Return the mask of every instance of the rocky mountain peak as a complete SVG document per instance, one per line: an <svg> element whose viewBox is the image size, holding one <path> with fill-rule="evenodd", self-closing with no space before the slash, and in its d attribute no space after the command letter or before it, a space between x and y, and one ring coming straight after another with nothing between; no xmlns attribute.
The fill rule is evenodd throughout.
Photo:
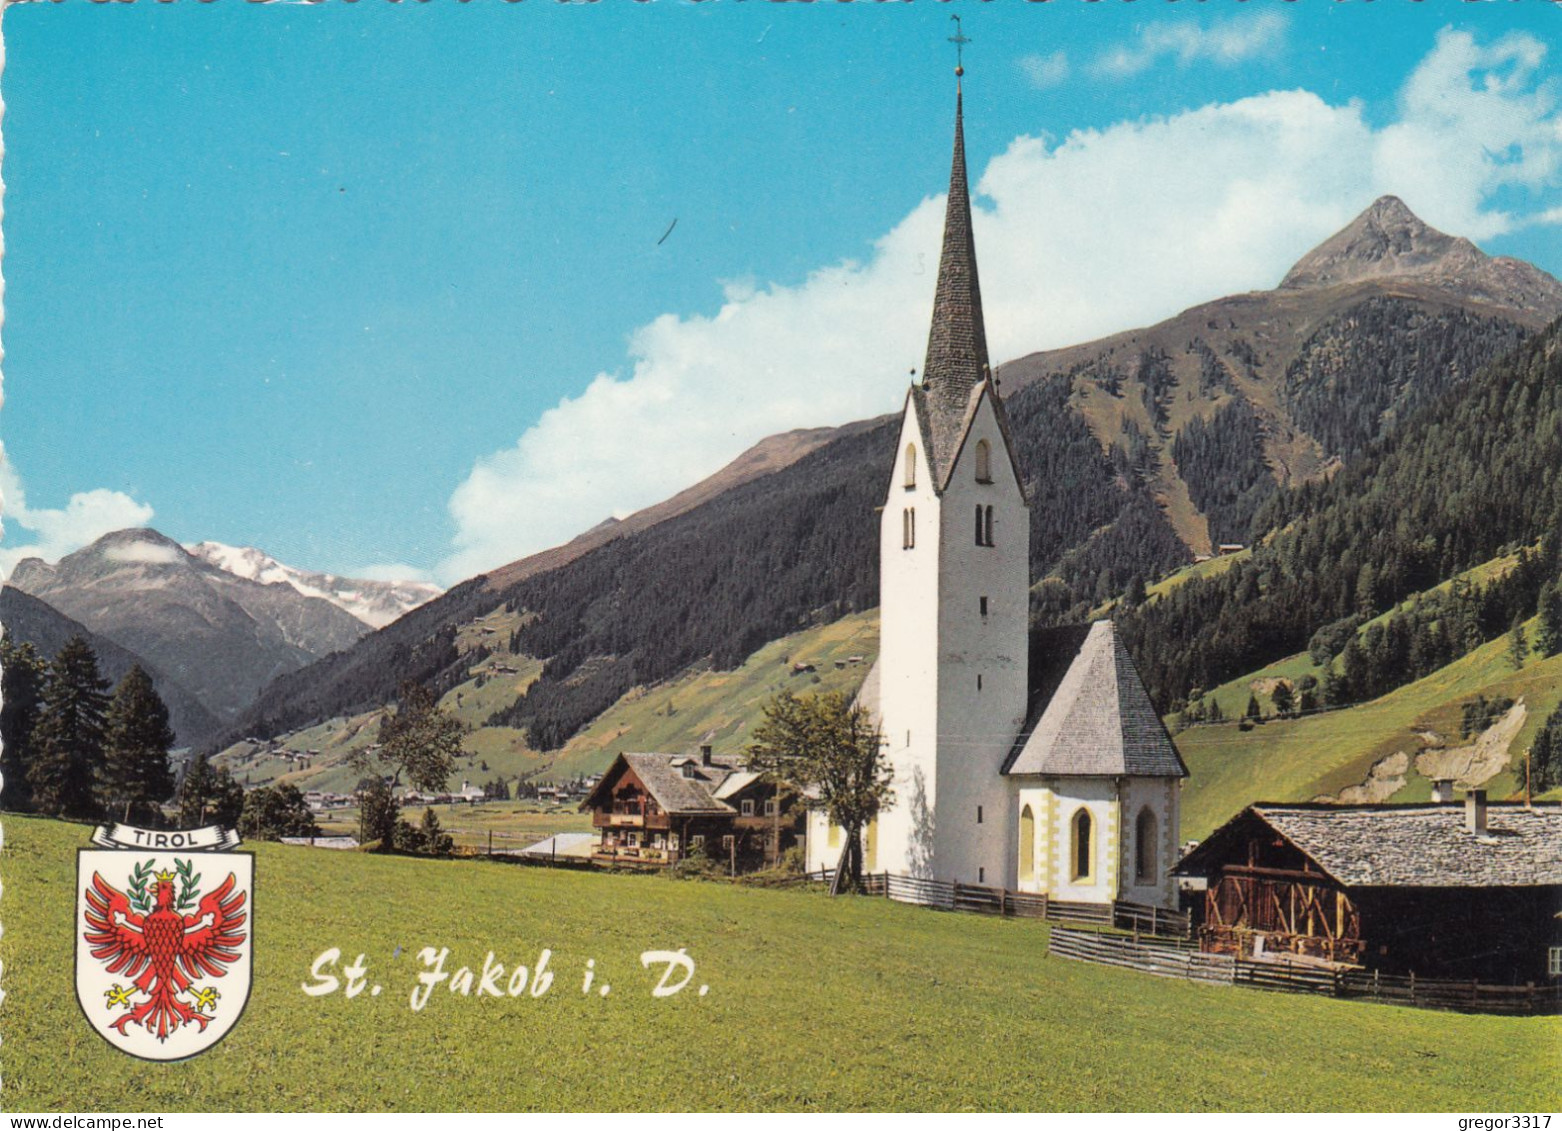
<svg viewBox="0 0 1562 1131"><path fill-rule="evenodd" d="M1461 298L1497 304L1544 316L1562 302L1562 284L1545 272L1516 259L1489 256L1466 238L1450 236L1424 223L1398 196L1386 195L1377 199L1348 225L1302 257L1280 283L1280 291L1314 290L1371 280L1406 279L1448 290Z"/></svg>
<svg viewBox="0 0 1562 1131"><path fill-rule="evenodd" d="M1425 224L1397 197L1390 195L1380 197L1348 225L1302 258L1288 273L1280 285L1281 289L1304 289L1349 283L1369 278L1446 273L1465 269L1490 259L1466 239L1451 237Z"/></svg>

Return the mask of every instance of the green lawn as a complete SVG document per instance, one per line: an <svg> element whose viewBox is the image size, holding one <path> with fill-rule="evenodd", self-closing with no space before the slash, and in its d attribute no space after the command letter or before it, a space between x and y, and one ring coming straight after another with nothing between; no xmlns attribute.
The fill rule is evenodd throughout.
<svg viewBox="0 0 1562 1131"><path fill-rule="evenodd" d="M88 827L8 816L5 821L3 1067L7 1110L709 1109L1554 1110L1560 1103L1562 1019L1472 1017L1186 983L1043 957L1047 930L1040 923L940 913L887 902L637 876L579 873L475 861L420 861L257 844L256 988L240 1025L215 1049L185 1064L143 1063L109 1048L80 1018L71 983L75 850L87 842ZM408 1007L420 947L449 947L448 971L485 960L532 965L546 946L557 981L543 998L463 998L439 987L421 1013ZM330 946L365 956L381 995L310 997L300 991L316 956ZM697 964L690 989L656 1001L637 957L646 949L684 947ZM588 957L611 995L579 992Z"/></svg>

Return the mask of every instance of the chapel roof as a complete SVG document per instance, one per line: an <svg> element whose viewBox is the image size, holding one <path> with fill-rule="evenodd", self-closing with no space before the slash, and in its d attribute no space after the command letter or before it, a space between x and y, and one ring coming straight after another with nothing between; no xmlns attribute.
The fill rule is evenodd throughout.
<svg viewBox="0 0 1562 1131"><path fill-rule="evenodd" d="M1187 777L1188 772L1155 708L1112 621L1102 620L1085 627L1032 634L1030 696L1026 721L1002 772L1011 775Z"/></svg>

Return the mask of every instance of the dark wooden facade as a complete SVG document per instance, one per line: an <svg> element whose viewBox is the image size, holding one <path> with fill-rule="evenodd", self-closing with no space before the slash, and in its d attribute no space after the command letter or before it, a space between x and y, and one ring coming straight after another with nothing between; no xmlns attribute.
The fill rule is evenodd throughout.
<svg viewBox="0 0 1562 1131"><path fill-rule="evenodd" d="M1562 947L1562 885L1545 881L1545 862L1556 850L1536 846L1554 832L1562 832L1562 814L1492 806L1493 827L1470 832L1462 828L1457 807L1400 807L1252 806L1213 834L1173 869L1183 885L1184 903L1202 950L1259 959L1293 957L1390 974L1514 984L1547 982L1554 948ZM1539 870L1505 864L1520 850L1543 861Z"/></svg>
<svg viewBox="0 0 1562 1131"><path fill-rule="evenodd" d="M1285 953L1347 963L1359 963L1365 947L1360 911L1342 885L1323 873L1309 857L1257 821L1231 848L1193 910L1204 950L1249 956Z"/></svg>
<svg viewBox="0 0 1562 1131"><path fill-rule="evenodd" d="M795 792L756 778L716 799L713 791L741 770L727 763L708 761L675 765L667 755L634 755L638 768L621 756L582 807L589 810L599 839L592 858L601 863L665 867L698 854L740 872L772 864L799 840L800 812ZM668 782L669 773L677 776L677 782Z"/></svg>

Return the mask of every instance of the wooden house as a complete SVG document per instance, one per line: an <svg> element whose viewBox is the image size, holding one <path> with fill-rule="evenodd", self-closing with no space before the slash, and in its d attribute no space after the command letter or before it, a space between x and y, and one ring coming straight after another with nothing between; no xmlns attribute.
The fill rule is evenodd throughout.
<svg viewBox="0 0 1562 1131"><path fill-rule="evenodd" d="M1562 805L1488 804L1482 791L1470 791L1463 804L1341 806L1257 804L1247 808L1187 854L1176 867L1203 950L1260 958L1288 956L1417 976L1521 982L1557 977L1562 943Z"/></svg>
<svg viewBox="0 0 1562 1131"><path fill-rule="evenodd" d="M599 837L592 857L600 863L667 866L698 852L743 871L774 861L798 840L800 821L789 790L782 790L736 761L714 757L710 746L702 746L699 754L621 753L579 807L590 812Z"/></svg>

